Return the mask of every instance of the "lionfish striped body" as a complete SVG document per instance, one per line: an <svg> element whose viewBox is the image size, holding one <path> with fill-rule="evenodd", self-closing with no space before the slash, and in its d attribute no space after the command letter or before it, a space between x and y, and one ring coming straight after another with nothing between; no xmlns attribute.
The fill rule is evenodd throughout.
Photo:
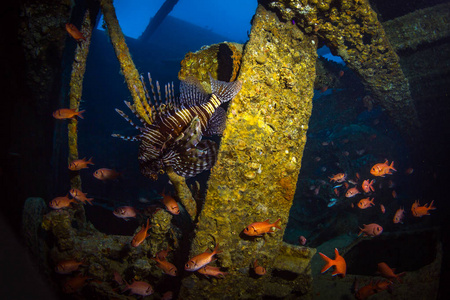
<svg viewBox="0 0 450 300"><path fill-rule="evenodd" d="M124 113L120 109L115 110L134 127L140 131L139 135L132 137L127 137L116 134L111 135L130 141L140 141L138 158L141 174L156 181L158 173L163 173L165 168L170 167L180 176L192 177L213 166L217 157L217 146L212 140L202 140L203 135L221 134L225 124L225 111L219 106L223 103L229 101L239 92L242 84L238 81L227 83L210 78L212 94L207 94L203 89L200 83L194 77L180 82L180 96L177 102L174 97L173 86L165 85L166 97L166 103L162 102L159 84L156 82L159 98L156 97L150 74L148 74L149 81L153 95L153 104L141 75L141 80L145 93L145 98L152 110L150 124L143 120L129 102L124 102L128 107L141 122L143 127L138 126Z"/></svg>

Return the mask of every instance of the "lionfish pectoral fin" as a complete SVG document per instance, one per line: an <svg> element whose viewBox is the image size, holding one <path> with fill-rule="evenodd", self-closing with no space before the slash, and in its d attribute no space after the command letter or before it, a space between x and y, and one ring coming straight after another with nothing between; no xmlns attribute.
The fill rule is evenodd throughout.
<svg viewBox="0 0 450 300"><path fill-rule="evenodd" d="M119 134L111 134L112 137L115 137L120 138L127 141L138 141L141 139L137 138L140 136L129 137L131 136L123 136Z"/></svg>
<svg viewBox="0 0 450 300"><path fill-rule="evenodd" d="M219 135L223 135L222 134L225 128L226 122L226 113L224 109L220 107L215 110L215 111L208 122L206 129L204 133L205 136Z"/></svg>
<svg viewBox="0 0 450 300"><path fill-rule="evenodd" d="M237 80L233 82L228 82L217 80L215 80L209 73L211 86L212 93L216 95L220 100L222 103L227 102L234 98L240 90L242 86L242 82L241 82Z"/></svg>
<svg viewBox="0 0 450 300"><path fill-rule="evenodd" d="M192 177L200 173L205 170L212 168L217 158L217 146L215 142L210 140L204 140L199 142L196 148L189 148L187 151L186 148L181 148L177 150L179 151L174 151L170 157L164 157L164 164L173 168L174 172L183 177L188 178Z"/></svg>
<svg viewBox="0 0 450 300"><path fill-rule="evenodd" d="M195 147L201 139L202 137L201 126L200 119L196 115L192 120L189 125L183 132L176 140L177 145L180 147L188 148Z"/></svg>

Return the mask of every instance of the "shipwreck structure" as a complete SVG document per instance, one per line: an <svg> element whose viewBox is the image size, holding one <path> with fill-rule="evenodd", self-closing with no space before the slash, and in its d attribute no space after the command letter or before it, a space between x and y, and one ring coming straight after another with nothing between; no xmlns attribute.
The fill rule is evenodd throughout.
<svg viewBox="0 0 450 300"><path fill-rule="evenodd" d="M61 283L65 291L108 298L126 299L127 295L118 293L113 273L118 272L127 280L149 280L156 288L159 297L171 287L180 299L223 299L223 291L228 290L230 299L263 299L267 297L279 297L285 299L312 299L311 259L317 251L312 248L287 244L282 240L296 189L311 112L316 74L317 48L321 45L327 45L335 55L339 55L360 78L401 131L412 141L420 125L418 115L411 96L410 87L395 51L420 45L420 34L408 45L394 38L396 34L393 28L401 31L401 22L380 23L368 0L344 0L340 1L294 0L261 0L253 18L249 40L245 46L231 43L211 45L195 53L188 53L181 63L180 80L193 75L203 82L207 82L209 72L215 78L228 81L240 80L243 88L227 109L227 125L222 138L217 162L211 172L203 205L199 206L198 186L189 188L184 179L169 169L165 170L190 218L187 222L190 232L183 232L172 224L172 216L164 210L148 214L152 226L148 240L138 248L130 248L129 237L102 234L86 221L83 205L77 204L66 210L46 213L43 199L30 198L25 207L24 224L31 248L36 249L36 255L52 258L40 260L42 264L47 264L46 274L55 281L59 280L50 267L65 258L86 259L85 279L80 287L67 290L67 280ZM120 28L111 0L101 0L100 6L109 36L133 100L133 108L147 121L152 108L137 95L144 93L139 76ZM174 247L169 257L181 269L188 258L218 246L221 251L213 265L228 273L225 277L210 280L185 272L177 279L167 279L152 259L159 250ZM87 40L75 50L76 58L72 68L69 103L71 108L79 109L85 63L95 16L91 7L89 13L79 14L82 31ZM281 219L281 229L263 236L247 237L242 230L251 223ZM68 126L69 162L77 158L77 121L71 121ZM255 260L268 271L261 277L253 273L252 267ZM81 188L80 178L76 176L71 179L71 187ZM50 244L36 238L43 228ZM449 36L449 30L437 34L436 39ZM428 24L429 20L424 17L421 21ZM71 6L67 2L63 9L67 9ZM392 28L385 31L383 25Z"/></svg>

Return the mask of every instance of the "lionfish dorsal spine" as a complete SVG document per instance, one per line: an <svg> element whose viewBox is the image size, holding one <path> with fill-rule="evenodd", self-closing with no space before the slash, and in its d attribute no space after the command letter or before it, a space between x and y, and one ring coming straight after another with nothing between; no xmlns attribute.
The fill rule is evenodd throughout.
<svg viewBox="0 0 450 300"><path fill-rule="evenodd" d="M151 110L150 112L146 110L144 110L145 113L151 123L154 122L155 117L154 119L155 112L153 107L146 99L148 99L146 95L144 97L146 98L144 99L142 98L141 94L136 86L134 84L134 88L138 98L139 98L142 103L143 101L143 100L147 101L147 104L150 106ZM144 93L146 94L148 93L144 84L143 85ZM138 116L139 119L142 119L141 118L138 113L134 112L135 115ZM143 121L142 124L146 124L147 122ZM141 79L142 81L142 78Z"/></svg>
<svg viewBox="0 0 450 300"><path fill-rule="evenodd" d="M143 129L135 124L124 112L119 109L115 108L116 112L120 115L130 124L136 129L142 132ZM136 113L134 109L133 108L132 111L135 115ZM130 108L131 106L128 102L127 106ZM126 100L125 103L127 103Z"/></svg>
<svg viewBox="0 0 450 300"><path fill-rule="evenodd" d="M139 114L130 102L126 101L123 102L126 104L126 105L134 115L138 118L142 125L143 124L147 124L147 123ZM141 133L143 129L140 127L135 126L135 128L141 131Z"/></svg>

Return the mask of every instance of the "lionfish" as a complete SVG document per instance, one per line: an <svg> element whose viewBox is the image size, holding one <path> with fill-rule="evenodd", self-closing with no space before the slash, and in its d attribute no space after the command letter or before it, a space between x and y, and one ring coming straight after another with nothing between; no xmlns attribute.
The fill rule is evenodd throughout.
<svg viewBox="0 0 450 300"><path fill-rule="evenodd" d="M148 77L153 96L153 102L150 96L142 75L140 79L144 88L145 96L138 94L139 99L147 101L151 108L150 123L146 122L129 102L124 101L126 105L140 121L143 126L137 126L125 113L118 109L115 110L135 128L141 132L137 136L129 137L116 134L111 135L129 141L140 141L138 158L140 170L143 175L156 181L158 174L164 173L165 168L171 167L179 175L187 178L192 177L213 166L217 157L217 144L211 140L202 140L202 136L209 136L222 133L224 129L226 118L225 110L219 106L223 103L230 101L240 90L242 85L240 81L226 82L213 79L210 74L211 94L207 93L196 78L190 77L180 83L180 95L177 100L174 95L173 84L165 85L165 103L161 100L160 84L156 81L158 97L156 95L149 72Z"/></svg>

